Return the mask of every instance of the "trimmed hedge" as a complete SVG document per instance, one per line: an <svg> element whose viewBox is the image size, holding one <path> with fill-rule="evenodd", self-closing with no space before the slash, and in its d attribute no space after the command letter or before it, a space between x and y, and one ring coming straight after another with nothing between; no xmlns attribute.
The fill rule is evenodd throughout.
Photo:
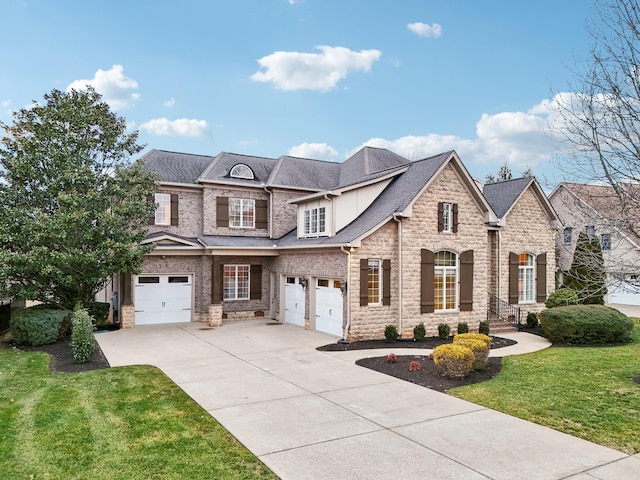
<svg viewBox="0 0 640 480"><path fill-rule="evenodd" d="M474 361L472 367L473 370L481 370L487 367L489 352L489 347L485 341L479 339L469 338L454 338L454 344L469 348L472 352L474 356Z"/></svg>
<svg viewBox="0 0 640 480"><path fill-rule="evenodd" d="M464 346L456 344L443 344L435 348L433 352L433 360L441 374L450 378L462 378L468 374L472 370L475 359L472 350Z"/></svg>
<svg viewBox="0 0 640 480"><path fill-rule="evenodd" d="M540 323L545 334L552 343L565 344L593 345L628 342L631 338L631 333L633 329L633 322L627 316L612 308L600 305L572 305L574 306L557 307L539 312Z"/></svg>
<svg viewBox="0 0 640 480"><path fill-rule="evenodd" d="M71 345L72 355L76 363L86 363L91 357L95 348L93 333L94 327L92 318L89 314L87 309L81 308L76 308L72 315L72 324Z"/></svg>
<svg viewBox="0 0 640 480"><path fill-rule="evenodd" d="M579 297L576 291L572 289L568 288L561 288L551 293L547 298L544 305L548 308L553 308L563 306L576 305L580 303Z"/></svg>
<svg viewBox="0 0 640 480"><path fill-rule="evenodd" d="M47 306L37 305L39 306L32 307L15 312L12 316L10 326L10 331L15 341L19 344L25 344L33 346L38 346L56 342L60 338L69 334L71 322L70 317L72 313L68 310L58 309Z"/></svg>
<svg viewBox="0 0 640 480"><path fill-rule="evenodd" d="M466 333L464 334L458 334L454 336L453 343L457 343L461 340L471 339L476 340L481 340L486 344L489 349L493 340L490 336L480 333Z"/></svg>

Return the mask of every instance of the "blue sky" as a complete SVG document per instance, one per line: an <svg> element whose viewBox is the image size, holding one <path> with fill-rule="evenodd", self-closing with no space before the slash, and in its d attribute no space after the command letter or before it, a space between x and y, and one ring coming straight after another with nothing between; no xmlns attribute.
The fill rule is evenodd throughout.
<svg viewBox="0 0 640 480"><path fill-rule="evenodd" d="M537 176L555 178L553 138L546 131L555 94L567 92L573 77L569 68L587 57L590 42L585 26L595 19L592 1L434 0L193 0L170 1L2 0L0 59L0 122L11 122L11 111L26 106L54 88L64 90L90 83L140 134L140 141L150 148L214 155L222 151L277 158L284 154L341 161L365 144L387 148L413 160L455 149L473 176L481 178L508 162L516 176L529 165Z"/></svg>

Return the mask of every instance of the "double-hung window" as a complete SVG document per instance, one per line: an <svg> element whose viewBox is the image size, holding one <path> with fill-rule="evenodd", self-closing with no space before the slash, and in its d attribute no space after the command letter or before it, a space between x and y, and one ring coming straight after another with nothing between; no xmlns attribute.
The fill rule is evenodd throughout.
<svg viewBox="0 0 640 480"><path fill-rule="evenodd" d="M304 235L320 235L326 233L326 211L325 207L306 209L304 212L303 227Z"/></svg>
<svg viewBox="0 0 640 480"><path fill-rule="evenodd" d="M155 213L154 220L154 225L171 225L171 194L167 193L156 193L154 199L157 206Z"/></svg>
<svg viewBox="0 0 640 480"><path fill-rule="evenodd" d="M523 253L519 255L518 280L518 298L520 303L535 302L534 263L534 259L533 255Z"/></svg>
<svg viewBox="0 0 640 480"><path fill-rule="evenodd" d="M255 200L253 199L229 198L229 227L236 228L255 228Z"/></svg>
<svg viewBox="0 0 640 480"><path fill-rule="evenodd" d="M368 262L369 267L368 272L368 305L381 305L382 269L382 262L378 259L369 259Z"/></svg>
<svg viewBox="0 0 640 480"><path fill-rule="evenodd" d="M434 307L436 311L452 311L457 309L457 285L458 281L457 276L458 272L457 261L457 255L449 251L441 251L435 253L434 262Z"/></svg>
<svg viewBox="0 0 640 480"><path fill-rule="evenodd" d="M224 265L223 274L223 300L248 300L250 297L250 265Z"/></svg>

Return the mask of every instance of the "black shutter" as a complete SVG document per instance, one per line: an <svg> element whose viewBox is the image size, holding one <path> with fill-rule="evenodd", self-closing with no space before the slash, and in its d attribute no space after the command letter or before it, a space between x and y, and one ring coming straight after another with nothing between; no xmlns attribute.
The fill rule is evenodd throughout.
<svg viewBox="0 0 640 480"><path fill-rule="evenodd" d="M460 253L460 311L473 311L473 277L474 255L473 249Z"/></svg>
<svg viewBox="0 0 640 480"><path fill-rule="evenodd" d="M368 272L369 268L368 263L368 259L361 259L360 262L360 306L368 306Z"/></svg>
<svg viewBox="0 0 640 480"><path fill-rule="evenodd" d="M382 305L391 305L391 260L387 259L383 261L383 277L382 281L383 285L383 292Z"/></svg>
<svg viewBox="0 0 640 480"><path fill-rule="evenodd" d="M229 216L228 197L217 197L216 202L216 223L217 227L229 227Z"/></svg>
<svg viewBox="0 0 640 480"><path fill-rule="evenodd" d="M509 256L509 291L508 300L509 304L519 304L518 282L519 262L519 255L510 251Z"/></svg>
<svg viewBox="0 0 640 480"><path fill-rule="evenodd" d="M255 229L267 229L268 209L268 200L255 200Z"/></svg>
<svg viewBox="0 0 640 480"><path fill-rule="evenodd" d="M171 225L174 226L178 226L179 222L179 207L178 209L179 202L179 198L178 194L171 194Z"/></svg>
<svg viewBox="0 0 640 480"><path fill-rule="evenodd" d="M543 253L536 257L536 276L537 274L536 283L536 302L540 303L544 303L546 299L546 274L547 254Z"/></svg>
<svg viewBox="0 0 640 480"><path fill-rule="evenodd" d="M150 225L154 225L155 223L155 210L157 209L157 205L155 201L155 195L151 195L146 198L148 202L153 204L154 206L154 214L151 215L148 220L148 224Z"/></svg>
<svg viewBox="0 0 640 480"><path fill-rule="evenodd" d="M438 214L437 218L438 226L438 232L442 232L444 229L444 203L439 201L438 206Z"/></svg>
<svg viewBox="0 0 640 480"><path fill-rule="evenodd" d="M250 299L255 300L260 300L262 297L262 264L250 265Z"/></svg>
<svg viewBox="0 0 640 480"><path fill-rule="evenodd" d="M434 252L422 248L421 253L421 313L434 313L434 265L435 257Z"/></svg>
<svg viewBox="0 0 640 480"><path fill-rule="evenodd" d="M456 203L452 205L452 233L457 233L458 231L458 204Z"/></svg>

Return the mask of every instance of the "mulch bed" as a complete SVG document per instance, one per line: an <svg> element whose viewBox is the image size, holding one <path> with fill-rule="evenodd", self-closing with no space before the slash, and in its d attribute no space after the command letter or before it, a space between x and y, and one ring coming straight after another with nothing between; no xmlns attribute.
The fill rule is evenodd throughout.
<svg viewBox="0 0 640 480"><path fill-rule="evenodd" d="M355 364L440 392L445 392L452 388L478 383L494 378L501 371L502 358L489 358L488 365L484 370L472 372L462 379L451 379L441 375L432 359L427 356L419 355L398 355L395 363L388 363L385 356L374 357L357 360ZM421 341L413 341L412 339L389 342L385 340L378 340L360 341L349 343L339 343L322 346L316 349L320 351L341 351L371 349L395 349L400 348L413 349L417 348L424 349L432 349L443 344L452 343L452 336L445 340L435 337L428 337ZM514 340L498 337L493 337L491 349L501 348L516 344ZM409 363L416 360L422 365L419 371L409 371Z"/></svg>

